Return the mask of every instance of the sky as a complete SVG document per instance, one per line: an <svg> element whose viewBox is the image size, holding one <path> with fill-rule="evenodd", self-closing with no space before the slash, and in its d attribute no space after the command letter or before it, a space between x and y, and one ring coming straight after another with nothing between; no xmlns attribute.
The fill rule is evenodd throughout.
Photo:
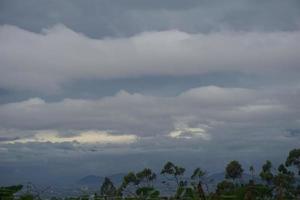
<svg viewBox="0 0 300 200"><path fill-rule="evenodd" d="M230 0L226 1L204 0L86 0L0 0L0 184L12 184L28 181L45 184L76 180L88 174L107 175L150 167L159 172L165 162L170 160L191 170L199 166L211 173L220 172L231 159L239 160L246 170L253 164L258 168L267 158L277 163L284 162L289 150L300 147L300 2L296 0Z"/></svg>

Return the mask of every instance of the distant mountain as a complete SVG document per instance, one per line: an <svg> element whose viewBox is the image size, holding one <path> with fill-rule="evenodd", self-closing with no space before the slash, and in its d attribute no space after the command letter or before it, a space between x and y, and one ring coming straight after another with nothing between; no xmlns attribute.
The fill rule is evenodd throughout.
<svg viewBox="0 0 300 200"><path fill-rule="evenodd" d="M120 185L122 183L123 179L123 177L127 174L123 173L116 173L118 174L113 174L109 176L106 176L116 185Z"/></svg>
<svg viewBox="0 0 300 200"><path fill-rule="evenodd" d="M80 180L76 183L80 185L84 185L91 186L98 185L98 186L103 182L104 178L99 176L93 175L90 175L86 176L80 179Z"/></svg>
<svg viewBox="0 0 300 200"><path fill-rule="evenodd" d="M93 191L99 190L105 178L106 177L94 175L89 175L82 178L77 182L77 186ZM167 195L171 193L165 189L169 188L176 188L176 183L173 181L168 181L164 176L160 176L158 173L157 178L154 182L154 187L159 188L162 194ZM215 190L218 183L224 180L225 180L225 174L224 172L220 172L218 173L208 174L206 177L206 182L209 190L211 191ZM121 182L122 184L123 177L127 174L123 173L117 173L119 174L114 174L107 176L113 182L115 186L120 186ZM252 178L251 174L244 173L239 181L240 181L245 184L249 182ZM262 182L261 181L261 179L257 176L255 176L254 179L256 183ZM189 177L183 177L182 181L183 180L190 181ZM167 180L168 184L168 187L163 183Z"/></svg>
<svg viewBox="0 0 300 200"><path fill-rule="evenodd" d="M81 195L83 191L92 194L98 192L105 178L104 176L90 175L83 177L76 182L69 186L65 186L53 187L50 196L54 196L53 195L62 197L69 196L76 196ZM174 181L170 181L163 176L157 173L157 178L154 182L154 186L160 190L161 194L167 196L173 194L176 191L169 188L176 188L176 184ZM218 173L208 174L206 178L206 182L208 183L208 187L209 191L215 190L218 183L225 180L225 172L220 172ZM127 174L123 173L119 173L115 174L112 174L108 176L114 184L117 188L122 183L123 177ZM244 173L241 179L241 183L247 183L252 177L250 174ZM254 177L256 183L260 183L262 182L259 176ZM182 179L189 181L189 176L186 176ZM164 182L168 182L168 187Z"/></svg>
<svg viewBox="0 0 300 200"><path fill-rule="evenodd" d="M94 188L95 187L99 188L103 182L105 178L106 177L94 175L89 175L87 176L86 176L77 181L77 184L81 186L85 186ZM123 177L127 174L123 173L116 173L118 174L114 174L107 176L115 185L120 185L123 179Z"/></svg>

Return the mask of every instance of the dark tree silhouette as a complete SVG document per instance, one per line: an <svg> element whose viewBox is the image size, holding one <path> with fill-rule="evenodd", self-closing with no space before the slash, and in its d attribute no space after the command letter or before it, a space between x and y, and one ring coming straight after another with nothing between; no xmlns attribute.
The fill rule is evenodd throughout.
<svg viewBox="0 0 300 200"><path fill-rule="evenodd" d="M235 161L232 161L227 165L226 170L225 178L230 179L232 179L234 182L237 178L238 179L242 177L243 170L241 165L238 161L234 160Z"/></svg>
<svg viewBox="0 0 300 200"><path fill-rule="evenodd" d="M191 177L192 180L198 180L197 186L196 186L198 194L200 199L206 200L205 193L202 186L203 184L203 179L206 174L207 173L200 168L196 168L193 173ZM207 189L208 191L208 188Z"/></svg>
<svg viewBox="0 0 300 200"><path fill-rule="evenodd" d="M276 197L279 200L288 199L292 199L294 198L292 192L291 192L293 189L293 185L294 181L295 181L293 172L289 171L282 163L278 168L278 172L275 177L274 175L273 182L275 187Z"/></svg>
<svg viewBox="0 0 300 200"><path fill-rule="evenodd" d="M167 162L164 166L161 172L161 174L166 175L172 176L173 177L175 181L178 186L181 184L183 184L183 181L179 179L181 178L185 171L185 168L178 166L175 165L171 162Z"/></svg>
<svg viewBox="0 0 300 200"><path fill-rule="evenodd" d="M294 149L290 151L287 159L285 164L287 165L285 166L295 166L298 170L298 175L300 175L300 149Z"/></svg>
<svg viewBox="0 0 300 200"><path fill-rule="evenodd" d="M4 187L0 187L0 200L13 199L13 195L21 190L24 187L21 185L14 185L12 186Z"/></svg>
<svg viewBox="0 0 300 200"><path fill-rule="evenodd" d="M112 181L109 178L105 177L105 179L102 185L100 190L100 194L103 196L115 196L117 194L117 190L114 185Z"/></svg>
<svg viewBox="0 0 300 200"><path fill-rule="evenodd" d="M268 185L270 186L272 183L272 179L273 181L274 175L272 173L272 165L271 161L267 160L265 164L262 166L262 170L260 174L261 179L265 181L267 184Z"/></svg>
<svg viewBox="0 0 300 200"><path fill-rule="evenodd" d="M122 193L126 192L132 195L143 199L154 198L159 196L159 192L153 188L153 182L156 178L156 174L150 169L146 168L141 171L137 173L131 172L124 176L122 185L121 186L119 190Z"/></svg>

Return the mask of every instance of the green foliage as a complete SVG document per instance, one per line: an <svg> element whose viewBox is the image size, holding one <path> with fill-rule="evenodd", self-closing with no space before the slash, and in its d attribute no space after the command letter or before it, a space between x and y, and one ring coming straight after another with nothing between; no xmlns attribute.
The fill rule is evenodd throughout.
<svg viewBox="0 0 300 200"><path fill-rule="evenodd" d="M177 185L172 196L168 197L160 197L160 191L153 187L153 182L156 178L156 174L150 169L146 168L136 173L130 172L123 178L122 185L117 189L109 178L105 178L100 190L100 195L95 194L95 200L157 200L163 199L176 200L182 199L191 200L253 200L272 200L270 199L282 200L299 199L300 191L300 186L294 174L293 170L287 167L295 167L300 172L300 149L293 149L289 154L285 164L279 165L277 169L273 168L272 164L268 159L263 165L259 175L264 182L263 184L254 181L254 166L248 167L252 177L248 184L236 183L235 180L241 178L243 173L243 169L241 165L238 161L231 161L226 167L226 179L217 184L215 192L208 190L206 172L200 168L196 168L193 172L189 180L183 178L185 168L178 166L171 162L167 162L163 167L161 174L166 176L166 179L176 181ZM14 195L22 189L22 185L15 185L17 186L0 187L0 200L31 200L40 199L41 192L37 191L33 193L18 194L18 198ZM78 197L64 198L66 200L86 200L90 199L89 194L85 194ZM203 186L207 186L205 194ZM51 198L51 200L57 200L57 198Z"/></svg>
<svg viewBox="0 0 300 200"><path fill-rule="evenodd" d="M169 175L173 177L174 177L175 180L177 185L183 184L183 182L180 178L184 173L185 172L185 168L181 167L176 165L171 162L167 162L164 166L161 172L161 174L165 175Z"/></svg>
<svg viewBox="0 0 300 200"><path fill-rule="evenodd" d="M100 190L100 194L103 196L113 196L117 195L117 190L112 182L109 178L105 177L105 179L102 185Z"/></svg>
<svg viewBox="0 0 300 200"><path fill-rule="evenodd" d="M293 184L295 181L293 172L289 171L282 163L278 168L278 172L276 176L274 176L273 183L275 187L275 189L276 195L278 199L284 199L284 197L292 198L294 195L292 191L293 191Z"/></svg>
<svg viewBox="0 0 300 200"><path fill-rule="evenodd" d="M194 188L191 187L179 186L177 189L175 197L177 199L198 199L198 195L194 189Z"/></svg>
<svg viewBox="0 0 300 200"><path fill-rule="evenodd" d="M233 183L226 180L221 181L223 182L218 183L216 192L219 194L231 194L233 191L235 187Z"/></svg>
<svg viewBox="0 0 300 200"><path fill-rule="evenodd" d="M185 168L178 166L175 165L171 162L167 162L163 168L161 172L161 174L167 174L177 176L183 175L185 171Z"/></svg>
<svg viewBox="0 0 300 200"><path fill-rule="evenodd" d="M145 168L145 169L141 171L136 174L136 178L140 181L139 182L145 181L148 185L149 184L156 179L156 174L154 172L153 173L151 169L147 168Z"/></svg>
<svg viewBox="0 0 300 200"><path fill-rule="evenodd" d="M200 179L206 175L206 172L204 171L200 168L196 168L193 173L191 177L192 180L199 179Z"/></svg>
<svg viewBox="0 0 300 200"><path fill-rule="evenodd" d="M151 169L147 168L146 168L141 171L136 173L136 174L133 172L129 172L125 177L124 175L123 181L119 190L121 194L124 193L125 190L129 193L133 195L134 193L133 191L130 191L130 185L136 186L134 187L137 188L135 191L135 195L140 196L154 196L158 193L159 196L159 192L154 190L154 188L152 186L152 182L156 179L156 175Z"/></svg>
<svg viewBox="0 0 300 200"><path fill-rule="evenodd" d="M35 199L33 195L31 194L29 194L27 193L22 195L18 198L21 200L34 200Z"/></svg>
<svg viewBox="0 0 300 200"><path fill-rule="evenodd" d="M149 200L152 199L156 199L158 198L160 194L159 191L156 190L152 187L141 187L143 188L138 188L136 191L136 195L137 195L139 199Z"/></svg>
<svg viewBox="0 0 300 200"><path fill-rule="evenodd" d="M207 173L200 168L196 168L193 173L191 177L191 180L193 181L198 180L198 183L192 182L193 187L194 185L194 191L196 191L198 197L202 198L200 199L205 199L205 193L203 189L203 185L202 187L204 180L204 178L206 174ZM207 188L207 192L208 192L208 188L207 184L205 184Z"/></svg>
<svg viewBox="0 0 300 200"><path fill-rule="evenodd" d="M271 184L274 177L274 176L271 171L272 169L272 165L271 161L267 160L265 164L262 166L262 170L260 174L261 179L263 180L269 185Z"/></svg>
<svg viewBox="0 0 300 200"><path fill-rule="evenodd" d="M13 195L21 190L24 187L21 185L15 185L11 186L5 187L0 187L0 200L8 200L13 199Z"/></svg>
<svg viewBox="0 0 300 200"><path fill-rule="evenodd" d="M226 173L225 177L228 178L235 180L235 179L243 177L242 176L243 170L241 164L237 161L233 160L235 161L232 161L227 165L226 169Z"/></svg>
<svg viewBox="0 0 300 200"><path fill-rule="evenodd" d="M68 197L66 198L64 199L66 200L80 200L80 197Z"/></svg>
<svg viewBox="0 0 300 200"><path fill-rule="evenodd" d="M300 149L294 149L290 151L287 159L286 160L286 166L293 166L297 168L298 170L298 175L300 175Z"/></svg>

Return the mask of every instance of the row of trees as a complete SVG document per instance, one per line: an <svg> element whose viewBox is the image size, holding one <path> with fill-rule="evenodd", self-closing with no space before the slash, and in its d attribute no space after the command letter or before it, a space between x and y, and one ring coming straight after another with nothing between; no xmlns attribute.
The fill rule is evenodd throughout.
<svg viewBox="0 0 300 200"><path fill-rule="evenodd" d="M178 166L171 162L167 162L163 167L160 173L167 180L162 182L165 186L164 190L173 191L170 198L177 199L199 199L203 200L214 199L241 199L245 200L264 199L275 199L280 200L300 198L300 149L295 149L290 151L285 163L278 166L277 168L272 165L271 161L267 160L263 165L258 175L253 166L250 166L249 171L251 178L247 183L241 181L244 171L243 167L239 162L235 160L228 163L225 170L225 179L216 185L214 189L208 187L212 185L212 181L207 176L207 172L197 167L189 179L184 176L185 168ZM151 169L146 168L141 171L136 173L132 172L128 173L124 178L120 187L116 188L110 179L106 178L101 188L100 196L112 197L132 197L136 199L158 199L163 188L158 189L154 187L154 182L157 176Z"/></svg>
<svg viewBox="0 0 300 200"><path fill-rule="evenodd" d="M212 185L212 181L207 177L207 172L197 167L189 179L184 175L186 169L171 162L167 162L163 167L160 173L165 180L160 183L157 182L157 175L151 169L146 168L136 173L130 172L124 177L120 186L117 188L109 178L105 179L100 189L100 193L94 195L93 199L139 199L143 200L158 199L177 199L218 200L224 199L251 200L259 199L263 200L272 199L281 200L300 199L300 149L295 149L290 151L285 163L281 164L276 168L272 165L271 161L267 160L263 165L259 173L257 175L253 166L248 169L251 176L250 180L246 183L241 180L244 173L244 170L241 164L235 160L228 163L225 170L225 179L217 184L214 188L208 187ZM12 186L8 187L0 187L0 200L14 199L14 194L22 189L22 186ZM17 198L21 200L37 199L40 197L25 193ZM167 197L162 197L161 191L169 191ZM75 198L70 199L89 199L89 195Z"/></svg>

